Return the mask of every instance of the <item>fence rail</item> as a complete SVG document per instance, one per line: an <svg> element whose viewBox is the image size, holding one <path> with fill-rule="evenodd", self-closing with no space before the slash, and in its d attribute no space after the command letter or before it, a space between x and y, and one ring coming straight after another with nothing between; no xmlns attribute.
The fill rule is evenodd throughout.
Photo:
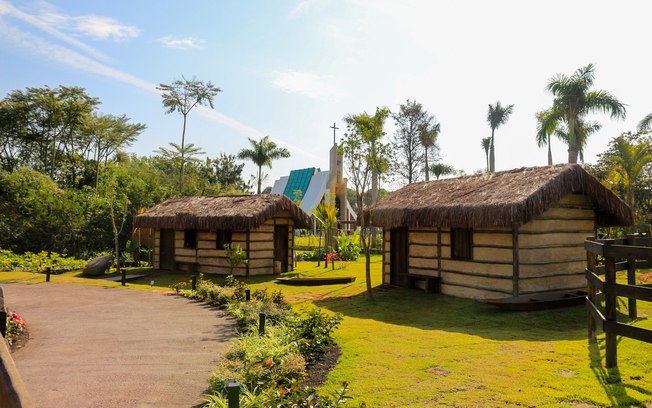
<svg viewBox="0 0 652 408"><path fill-rule="evenodd" d="M652 238L633 235L629 235L624 239L612 239L600 240L590 237L585 240L584 245L587 252L587 267L585 271L588 287L588 293L586 303L588 314L588 332L589 340L596 341L596 330L598 326L605 334L606 346L605 354L607 368L617 367L617 336L623 336L646 342L652 343L652 330L642 328L619 322L617 318L617 296L628 297L628 314L630 319L637 319L637 300L652 301L652 288L636 285L635 273L637 269L652 267ZM616 283L616 271L627 270L627 284ZM604 300L604 310L599 306ZM602 265L597 264L601 256ZM604 280L599 276L604 274Z"/></svg>

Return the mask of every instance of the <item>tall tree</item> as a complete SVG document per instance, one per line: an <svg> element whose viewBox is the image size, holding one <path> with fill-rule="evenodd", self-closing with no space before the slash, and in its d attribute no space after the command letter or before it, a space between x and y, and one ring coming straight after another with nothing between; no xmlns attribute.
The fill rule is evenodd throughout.
<svg viewBox="0 0 652 408"><path fill-rule="evenodd" d="M494 148L495 130L502 125L506 123L513 111L514 104L503 107L498 100L495 105L489 104L487 119L492 131L491 135L490 154L490 172L495 172L495 152Z"/></svg>
<svg viewBox="0 0 652 408"><path fill-rule="evenodd" d="M577 141L576 143L578 151L578 157L583 163L584 159L583 152L589 137L601 129L601 124L594 121L585 121L584 119L580 119L576 124L576 131L575 133ZM554 135L560 140L569 145L570 136L568 127L563 123L557 125L556 129L554 131Z"/></svg>
<svg viewBox="0 0 652 408"><path fill-rule="evenodd" d="M290 153L287 149L278 147L274 141L270 140L269 136L265 136L259 142L253 139L249 139L251 149L242 149L238 154L238 158L250 160L258 166L257 190L257 194L261 194L262 176L262 167L266 166L271 169L273 160L290 157Z"/></svg>
<svg viewBox="0 0 652 408"><path fill-rule="evenodd" d="M213 99L222 90L210 82L206 82L193 78L189 80L182 76L182 80L174 80L171 84L160 84L157 88L161 93L163 105L167 114L175 112L179 112L183 118L183 126L182 130L180 167L179 188L180 193L183 189L183 184L184 166L185 158L184 153L187 116L196 106L200 105L213 107Z"/></svg>
<svg viewBox="0 0 652 408"><path fill-rule="evenodd" d="M421 150L421 142L420 137L424 126L433 122L434 118L423 108L422 104L415 101L407 100L405 104L400 105L399 112L392 114L395 123L396 129L393 141L393 145L398 155L399 166L396 167L396 171L399 176L409 184L417 180L422 168L421 166L424 160Z"/></svg>
<svg viewBox="0 0 652 408"><path fill-rule="evenodd" d="M639 122L638 127L638 131L641 132L647 132L652 131L652 113L651 113L647 115Z"/></svg>
<svg viewBox="0 0 652 408"><path fill-rule="evenodd" d="M358 224L360 228L360 237L366 260L365 265L367 295L369 299L373 301L373 295L371 283L370 252L370 246L368 229L369 223L365 216L365 210L371 210L365 198L373 185L372 181L376 176L381 177L387 170L392 153L389 145L383 142L385 121L390 111L386 108L378 108L373 116L365 112L360 114L347 116L343 119L347 125L347 131L340 147L344 157L345 167L354 188L358 213Z"/></svg>
<svg viewBox="0 0 652 408"><path fill-rule="evenodd" d="M538 147L543 147L547 145L548 149L548 164L550 167L553 163L551 148L551 137L557 129L558 123L557 121L547 121L546 118L550 113L546 111L542 111L535 114L537 120L538 126L536 136L536 142Z"/></svg>
<svg viewBox="0 0 652 408"><path fill-rule="evenodd" d="M490 168L489 161L489 154L491 143L491 137L486 137L488 138L483 138L481 141L481 146L485 153L486 157L486 170L488 173Z"/></svg>
<svg viewBox="0 0 652 408"><path fill-rule="evenodd" d="M581 131L580 127L583 120L586 124L586 115L592 113L609 113L612 119L625 118L626 114L625 105L607 91L591 89L594 82L594 64L589 64L579 69L569 77L562 74L558 74L549 80L546 88L554 97L553 105L542 119L541 127L548 130L552 123L562 122L566 125L568 132L568 163L577 163L581 140Z"/></svg>
<svg viewBox="0 0 652 408"><path fill-rule="evenodd" d="M433 116L431 121L423 124L421 128L419 133L421 145L423 146L424 150L424 166L425 180L429 182L429 177L430 169L428 160L429 158L429 149L433 148L437 146L437 138L440 132L440 123L435 121Z"/></svg>

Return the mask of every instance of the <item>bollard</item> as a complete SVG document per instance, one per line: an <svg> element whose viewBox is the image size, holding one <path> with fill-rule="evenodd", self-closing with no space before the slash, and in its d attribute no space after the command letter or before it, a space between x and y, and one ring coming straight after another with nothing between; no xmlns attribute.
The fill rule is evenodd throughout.
<svg viewBox="0 0 652 408"><path fill-rule="evenodd" d="M239 382L234 380L229 382L226 387L228 402L228 408L239 408L239 396L240 386Z"/></svg>
<svg viewBox="0 0 652 408"><path fill-rule="evenodd" d="M260 314L259 312L259 335L261 335L261 336L265 334L265 330L266 314L261 312Z"/></svg>
<svg viewBox="0 0 652 408"><path fill-rule="evenodd" d="M46 267L46 282L50 282L51 270L51 268L50 267Z"/></svg>
<svg viewBox="0 0 652 408"><path fill-rule="evenodd" d="M123 269L121 269L121 284L122 286L126 286L126 271Z"/></svg>
<svg viewBox="0 0 652 408"><path fill-rule="evenodd" d="M196 290L197 279L196 275L193 275L191 279L191 288L192 290Z"/></svg>
<svg viewBox="0 0 652 408"><path fill-rule="evenodd" d="M248 303L250 301L251 297L251 292L249 288L245 289L245 299Z"/></svg>

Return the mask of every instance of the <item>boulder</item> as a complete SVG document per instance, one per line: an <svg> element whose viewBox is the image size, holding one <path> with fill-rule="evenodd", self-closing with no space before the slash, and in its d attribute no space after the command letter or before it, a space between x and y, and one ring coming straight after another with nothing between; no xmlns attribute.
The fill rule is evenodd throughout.
<svg viewBox="0 0 652 408"><path fill-rule="evenodd" d="M99 276L105 273L110 267L113 261L113 255L104 255L90 260L84 269L83 272L84 275L93 276Z"/></svg>

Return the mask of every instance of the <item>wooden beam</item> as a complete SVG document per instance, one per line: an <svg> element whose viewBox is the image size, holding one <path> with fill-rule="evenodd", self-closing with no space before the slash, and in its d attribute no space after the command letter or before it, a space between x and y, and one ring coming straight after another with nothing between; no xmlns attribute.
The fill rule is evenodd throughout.
<svg viewBox="0 0 652 408"><path fill-rule="evenodd" d="M520 279L519 249L518 232L519 228L518 224L513 224L512 229L512 235L513 269L513 277L512 275L513 282L513 286L512 293L514 297L519 296L519 277Z"/></svg>
<svg viewBox="0 0 652 408"><path fill-rule="evenodd" d="M605 336L606 350L606 368L613 368L617 366L617 335L612 332L606 332ZM605 290L605 311L606 322L616 322L617 318L617 298L614 291ZM616 281L615 257L609 256L605 258L605 289L609 285L615 285ZM609 247L608 244L605 248L605 253L608 253Z"/></svg>
<svg viewBox="0 0 652 408"><path fill-rule="evenodd" d="M441 277L442 267L442 252L441 254L442 248L442 230L439 226L439 228L437 228L437 265L438 277L442 278Z"/></svg>
<svg viewBox="0 0 652 408"><path fill-rule="evenodd" d="M600 243L601 242L585 240L584 243L584 247L587 251L592 253L596 255L604 255L604 244Z"/></svg>

